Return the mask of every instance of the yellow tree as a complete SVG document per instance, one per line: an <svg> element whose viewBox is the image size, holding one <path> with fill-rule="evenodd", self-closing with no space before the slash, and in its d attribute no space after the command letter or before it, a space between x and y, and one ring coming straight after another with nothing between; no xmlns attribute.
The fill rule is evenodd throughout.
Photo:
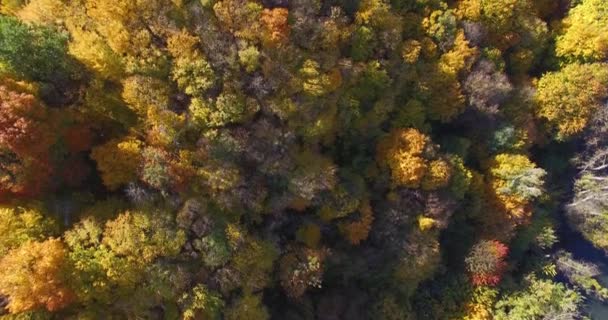
<svg viewBox="0 0 608 320"><path fill-rule="evenodd" d="M133 138L128 137L123 139L118 139L112 140L100 146L94 148L91 154L91 158L97 162L97 166L101 174L104 185L112 191L124 184L134 180L137 178L138 169L141 164L141 142Z"/></svg>
<svg viewBox="0 0 608 320"><path fill-rule="evenodd" d="M595 63L593 64L570 64L559 71L546 74L537 82L536 100L538 104L538 115L546 120L556 128L557 139L565 139L583 131L591 117L600 107L602 100L608 97L608 65Z"/></svg>
<svg viewBox="0 0 608 320"><path fill-rule="evenodd" d="M55 311L65 307L73 300L73 295L71 290L65 286L64 277L65 258L66 254L63 243L58 239L52 238L43 242L28 242L17 248L12 250L0 260L0 268L4 270L0 282L0 292L10 297L8 308L11 313L16 313L44 308L50 311Z"/></svg>
<svg viewBox="0 0 608 320"><path fill-rule="evenodd" d="M568 15L563 21L565 26L564 33L557 38L556 45L556 53L560 56L564 57L569 60L580 59L584 61L601 61L608 58L608 26L608 2L601 0L584 0L575 7L571 9Z"/></svg>
<svg viewBox="0 0 608 320"><path fill-rule="evenodd" d="M543 191L545 171L539 168L524 155L512 154L499 154L493 158L489 171L490 175L490 187L493 192L498 208L507 213L510 219L516 222L521 221L525 221L531 213L529 206L531 201L541 196Z"/></svg>
<svg viewBox="0 0 608 320"><path fill-rule="evenodd" d="M28 241L37 240L41 240L55 229L55 225L53 221L45 217L37 210L33 208L11 207L4 207L0 209L0 257L4 256L9 250L15 248Z"/></svg>
<svg viewBox="0 0 608 320"><path fill-rule="evenodd" d="M427 160L421 156L424 150L429 141L429 138L415 129L397 129L390 133L390 135L381 141L378 146L378 159L381 164L387 164L391 171L394 185L403 186L413 188L418 188L427 169Z"/></svg>

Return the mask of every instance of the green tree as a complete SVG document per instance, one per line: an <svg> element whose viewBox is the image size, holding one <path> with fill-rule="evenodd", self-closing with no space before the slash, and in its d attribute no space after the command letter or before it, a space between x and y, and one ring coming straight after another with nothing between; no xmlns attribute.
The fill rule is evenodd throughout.
<svg viewBox="0 0 608 320"><path fill-rule="evenodd" d="M34 26L27 25L12 17L0 16L0 65L8 71L16 74L20 77L24 77L36 81L59 81L69 79L75 72L75 66L67 54L67 44L68 36L48 27Z"/></svg>
<svg viewBox="0 0 608 320"><path fill-rule="evenodd" d="M583 299L577 292L567 288L564 284L553 282L549 280L532 279L528 288L522 291L511 294L498 301L495 306L494 318L497 320L524 320L546 319L548 315L557 318L575 318L581 315Z"/></svg>
<svg viewBox="0 0 608 320"><path fill-rule="evenodd" d="M241 297L233 304L226 310L225 316L227 320L254 319L265 320L269 319L269 315L267 310L262 301L260 296L249 293L246 293Z"/></svg>
<svg viewBox="0 0 608 320"><path fill-rule="evenodd" d="M205 286L198 284L188 293L186 293L178 300L182 306L182 315L184 320L197 319L201 318L205 319L214 320L221 319L221 311L224 307L224 303L219 296L208 290Z"/></svg>

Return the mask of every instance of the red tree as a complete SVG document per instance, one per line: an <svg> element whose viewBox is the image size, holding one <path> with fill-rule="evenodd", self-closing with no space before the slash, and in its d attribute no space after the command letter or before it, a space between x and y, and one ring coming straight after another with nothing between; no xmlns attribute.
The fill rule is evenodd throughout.
<svg viewBox="0 0 608 320"><path fill-rule="evenodd" d="M508 247L499 241L493 240L483 240L475 245L465 260L467 269L470 275L472 283L477 286L494 286L499 283L505 270L506 266L505 258L508 254Z"/></svg>

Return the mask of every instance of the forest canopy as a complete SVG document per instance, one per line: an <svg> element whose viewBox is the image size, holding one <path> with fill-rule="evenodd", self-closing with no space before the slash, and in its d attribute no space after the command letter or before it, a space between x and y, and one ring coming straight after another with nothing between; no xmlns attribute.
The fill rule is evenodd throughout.
<svg viewBox="0 0 608 320"><path fill-rule="evenodd" d="M587 300L608 300L608 289L600 282L601 267L562 246L570 229L603 254L608 251L608 1L597 0L0 0L0 297L0 319L114 319L297 320L368 319L391 320L443 319L482 320L588 319Z"/></svg>

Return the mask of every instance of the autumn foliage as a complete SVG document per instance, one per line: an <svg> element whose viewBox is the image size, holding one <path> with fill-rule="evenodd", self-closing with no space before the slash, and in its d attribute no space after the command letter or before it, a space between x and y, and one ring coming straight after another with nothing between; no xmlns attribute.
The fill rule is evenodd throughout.
<svg viewBox="0 0 608 320"><path fill-rule="evenodd" d="M507 246L495 240L483 240L476 244L472 249L466 259L466 265L473 284L477 286L494 286L499 283L505 270L506 266L505 259L509 251Z"/></svg>
<svg viewBox="0 0 608 320"><path fill-rule="evenodd" d="M6 271L0 281L0 292L11 297L8 309L13 313L35 310L39 308L44 308L49 311L56 311L65 307L73 301L74 296L70 289L65 286L64 272L66 252L61 240L52 238L42 242L29 241L17 248L10 251L0 261L0 267Z"/></svg>

